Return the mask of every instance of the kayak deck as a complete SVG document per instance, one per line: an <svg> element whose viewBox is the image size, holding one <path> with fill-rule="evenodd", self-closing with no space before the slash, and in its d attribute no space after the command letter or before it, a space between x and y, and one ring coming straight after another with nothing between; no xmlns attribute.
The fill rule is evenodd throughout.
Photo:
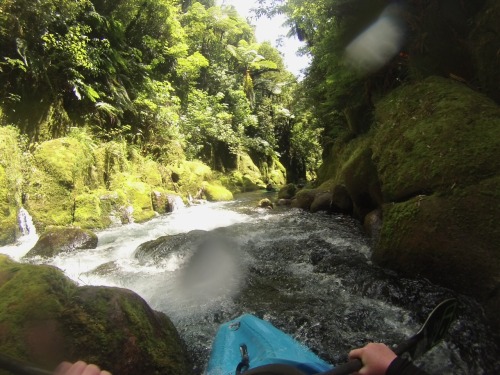
<svg viewBox="0 0 500 375"><path fill-rule="evenodd" d="M297 369L296 373L302 373L306 375L310 375L329 370L332 366L318 357L306 347L268 322L249 314L244 314L238 318L221 325L215 337L205 375L235 375L238 367L254 374L254 369L262 366L277 365L273 367L288 367Z"/></svg>

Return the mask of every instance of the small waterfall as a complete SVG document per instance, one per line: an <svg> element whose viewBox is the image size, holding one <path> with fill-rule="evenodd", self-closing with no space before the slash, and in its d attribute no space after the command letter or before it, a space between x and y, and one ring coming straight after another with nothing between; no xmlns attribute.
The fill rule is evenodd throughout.
<svg viewBox="0 0 500 375"><path fill-rule="evenodd" d="M0 248L0 253L4 254L9 256L15 260L20 260L37 242L39 237L37 233L36 229L33 223L33 219L25 208L21 207L18 213L18 223L19 229L22 235L18 239L15 244L5 246Z"/></svg>
<svg viewBox="0 0 500 375"><path fill-rule="evenodd" d="M25 236L36 234L36 229L33 223L33 220L31 216L28 212L24 207L21 207L18 213L18 224L22 235Z"/></svg>
<svg viewBox="0 0 500 375"><path fill-rule="evenodd" d="M185 205L181 197L176 195L170 195L169 194L168 199L170 210L172 212L176 211L180 209L185 208Z"/></svg>

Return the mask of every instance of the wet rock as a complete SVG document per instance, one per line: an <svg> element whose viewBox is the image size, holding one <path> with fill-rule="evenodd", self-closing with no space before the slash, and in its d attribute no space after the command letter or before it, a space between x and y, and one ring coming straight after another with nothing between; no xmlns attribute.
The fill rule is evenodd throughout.
<svg viewBox="0 0 500 375"><path fill-rule="evenodd" d="M275 203L279 206L284 206L291 205L292 200L290 199L277 199L279 200Z"/></svg>
<svg viewBox="0 0 500 375"><path fill-rule="evenodd" d="M365 216L363 225L366 233L371 237L372 243L377 243L379 239L381 229L383 224L382 213L382 209L377 209L372 211Z"/></svg>
<svg viewBox="0 0 500 375"><path fill-rule="evenodd" d="M279 190L278 197L280 199L292 199L295 195L297 191L297 188L295 184L287 184Z"/></svg>
<svg viewBox="0 0 500 375"><path fill-rule="evenodd" d="M343 185L336 185L333 190L331 198L331 208L330 206L331 211L335 213L348 214L352 214L353 210L353 203L349 194L345 186Z"/></svg>
<svg viewBox="0 0 500 375"><path fill-rule="evenodd" d="M96 234L89 230L77 228L49 228L41 235L35 246L24 256L29 258L30 257L39 256L47 258L48 257L53 257L63 252L68 252L85 249L93 249L97 247L98 239Z"/></svg>
<svg viewBox="0 0 500 375"><path fill-rule="evenodd" d="M318 190L314 189L302 189L295 195L295 199L293 199L292 203L292 207L299 208L309 211L317 193L318 193Z"/></svg>
<svg viewBox="0 0 500 375"><path fill-rule="evenodd" d="M314 213L316 212L323 211L330 211L331 201L331 193L328 191L324 191L322 192L318 192L315 196L310 208L310 211Z"/></svg>
<svg viewBox="0 0 500 375"><path fill-rule="evenodd" d="M274 206L271 200L267 198L263 198L265 199L261 199L258 204L258 207L263 208L265 208L272 209Z"/></svg>
<svg viewBox="0 0 500 375"><path fill-rule="evenodd" d="M155 190L151 192L151 196L153 208L153 210L159 214L162 214L172 212L179 206L182 201L181 197L175 194L174 194L159 190Z"/></svg>
<svg viewBox="0 0 500 375"><path fill-rule="evenodd" d="M142 243L136 250L134 254L134 257L142 261L147 262L151 261L157 263L164 259L166 259L174 253L177 253L184 256L190 252L200 243L204 237L206 237L208 232L201 230L196 230L184 233L173 235L162 236L156 239Z"/></svg>

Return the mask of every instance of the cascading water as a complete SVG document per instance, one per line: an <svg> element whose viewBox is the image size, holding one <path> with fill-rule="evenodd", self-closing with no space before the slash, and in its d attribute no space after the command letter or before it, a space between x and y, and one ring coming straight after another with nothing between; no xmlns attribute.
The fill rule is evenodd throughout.
<svg viewBox="0 0 500 375"><path fill-rule="evenodd" d="M126 287L140 294L154 309L165 312L173 321L187 344L193 360L193 374L200 374L207 362L213 337L219 324L247 312L270 321L308 346L326 360L336 364L345 360L348 351L369 341L377 341L394 344L415 333L429 312L442 300L453 295L451 291L422 280L407 279L371 264L369 242L356 222L347 217L308 213L300 210L280 207L270 210L256 207L258 200L268 193L246 194L232 202L198 205L175 211L142 224L135 223L99 232L98 249L62 254L47 262L64 270L67 275L82 284L103 285ZM459 295L460 314L447 339L423 357L420 364L432 374L500 374L499 345L486 326L478 304Z"/></svg>
<svg viewBox="0 0 500 375"><path fill-rule="evenodd" d="M39 237L38 235L31 216L25 208L21 207L18 213L18 220L19 230L22 235L18 238L17 242L13 245L5 246L0 248L0 253L8 255L12 258L16 260L20 260L36 243Z"/></svg>

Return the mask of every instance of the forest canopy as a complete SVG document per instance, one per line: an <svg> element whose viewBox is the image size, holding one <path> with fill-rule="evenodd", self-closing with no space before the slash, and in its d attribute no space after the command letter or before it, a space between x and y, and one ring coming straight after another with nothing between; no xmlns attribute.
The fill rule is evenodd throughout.
<svg viewBox="0 0 500 375"><path fill-rule="evenodd" d="M230 6L217 6L211 1L200 2L167 0L42 0L37 2L6 0L0 4L0 99L3 125L13 124L33 143L64 136L73 128L82 128L98 141L123 140L159 161L169 163L179 158L200 159L216 170L224 171L233 168L238 152L243 151L264 163L268 158L279 157L285 166L298 168L297 178L305 178L306 171L315 169L319 161L318 131L308 115L295 110L303 107L302 98L295 96L298 80L285 69L281 54L268 43L256 43L253 27Z"/></svg>

